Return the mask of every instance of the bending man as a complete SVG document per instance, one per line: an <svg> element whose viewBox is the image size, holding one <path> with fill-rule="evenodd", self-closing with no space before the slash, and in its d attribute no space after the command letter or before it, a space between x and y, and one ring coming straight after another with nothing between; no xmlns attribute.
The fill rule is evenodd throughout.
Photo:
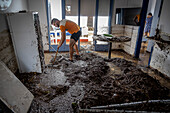
<svg viewBox="0 0 170 113"><path fill-rule="evenodd" d="M59 51L59 49L62 45L64 42L66 38L66 31L67 29L69 33L72 34L70 40L69 47L70 51L69 49L70 53L70 61L73 61L73 51L74 53L73 47L73 45L76 51L76 55L79 56L79 54L78 47L76 43L79 39L79 38L81 35L80 27L75 23L69 20L64 19L60 21L58 19L54 18L53 20L52 18L51 24L55 26L56 27L60 27L61 33L61 39L59 44L57 48Z"/></svg>

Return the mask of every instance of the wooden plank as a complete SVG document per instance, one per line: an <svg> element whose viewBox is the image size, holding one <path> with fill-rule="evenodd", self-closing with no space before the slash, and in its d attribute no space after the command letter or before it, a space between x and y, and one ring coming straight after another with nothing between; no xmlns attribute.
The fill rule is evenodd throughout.
<svg viewBox="0 0 170 113"><path fill-rule="evenodd" d="M0 81L1 79L0 86L0 100L10 109L15 113L27 113L27 112L34 97L30 91L25 87L11 71L6 67L4 63L0 61Z"/></svg>

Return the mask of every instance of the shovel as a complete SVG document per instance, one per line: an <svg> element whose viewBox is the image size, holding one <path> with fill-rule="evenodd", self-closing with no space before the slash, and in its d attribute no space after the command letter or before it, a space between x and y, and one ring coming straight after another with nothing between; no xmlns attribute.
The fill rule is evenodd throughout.
<svg viewBox="0 0 170 113"><path fill-rule="evenodd" d="M55 53L56 51L55 58L53 59L54 60L49 62L51 63L47 65L47 69L49 67L52 67L50 73L52 71L53 67L54 64L58 53L58 49L57 48L57 52L52 46L49 46L53 49L54 49Z"/></svg>
<svg viewBox="0 0 170 113"><path fill-rule="evenodd" d="M56 63L55 62L55 58L56 59L58 53L58 49L57 49L54 59L53 63L52 64Z"/></svg>
<svg viewBox="0 0 170 113"><path fill-rule="evenodd" d="M52 67L50 73L53 69L53 66L55 62L55 60L57 56L58 53L58 49L57 49L54 59L51 64L48 65L48 67Z"/></svg>
<svg viewBox="0 0 170 113"><path fill-rule="evenodd" d="M52 61L52 66L55 62L55 60L57 56L58 52L58 47L56 52L56 48L55 50L52 46L50 46L56 53L54 59L53 63Z"/></svg>

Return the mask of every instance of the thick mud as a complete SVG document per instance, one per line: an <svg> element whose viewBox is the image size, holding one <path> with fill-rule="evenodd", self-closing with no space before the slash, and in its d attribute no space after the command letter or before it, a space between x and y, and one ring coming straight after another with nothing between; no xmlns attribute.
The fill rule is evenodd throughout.
<svg viewBox="0 0 170 113"><path fill-rule="evenodd" d="M92 84L88 85L89 89L86 93L83 99L80 103L81 108L89 108L92 106L108 105L111 104L124 103L138 101L147 100L162 99L166 99L170 97L166 96L169 94L169 90L166 88L161 86L159 82L151 77L146 73L142 72L139 68L136 67L134 63L119 58L115 58L109 60L105 59L106 62L111 62L115 65L121 68L121 74L109 74L103 78L101 78L105 81L100 84ZM156 106L154 109L153 105L152 107L147 107L148 109L146 110L152 110L150 111L158 110ZM146 106L144 107L138 107L138 110L145 110ZM169 110L170 110L170 109L166 109Z"/></svg>
<svg viewBox="0 0 170 113"><path fill-rule="evenodd" d="M72 108L75 102L78 104L80 108L89 108L93 106L96 106L129 102L158 99L169 99L168 95L170 91L166 88L161 86L159 82L151 77L146 73L142 71L133 63L124 59L116 58L108 60L96 55L92 53L83 53L78 57L74 57L74 61L72 62L68 60L69 56L68 54L64 55L65 56L58 55L55 61L54 65L48 65L46 68L46 74L30 74L18 75L18 77L26 86L33 94L35 98L32 104L29 112L32 113L47 112L45 113L71 112L75 111ZM154 109L154 105L149 105L141 107L135 108L130 109L137 110L160 111L170 111L170 107L162 107L158 110L156 106ZM121 72L116 72L119 70ZM168 104L164 106L169 106ZM50 60L53 61L53 59Z"/></svg>

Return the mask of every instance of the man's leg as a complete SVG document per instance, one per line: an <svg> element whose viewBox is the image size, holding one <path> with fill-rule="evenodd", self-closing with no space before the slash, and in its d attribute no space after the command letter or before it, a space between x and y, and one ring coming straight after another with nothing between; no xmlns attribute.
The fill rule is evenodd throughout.
<svg viewBox="0 0 170 113"><path fill-rule="evenodd" d="M69 50L70 48L70 60L73 60L73 54L74 52L73 47L75 43L76 43L74 39L70 39Z"/></svg>
<svg viewBox="0 0 170 113"><path fill-rule="evenodd" d="M147 34L148 38L150 35L150 29L149 32Z"/></svg>
<svg viewBox="0 0 170 113"><path fill-rule="evenodd" d="M77 55L79 55L79 52L77 44L75 42L74 47Z"/></svg>

